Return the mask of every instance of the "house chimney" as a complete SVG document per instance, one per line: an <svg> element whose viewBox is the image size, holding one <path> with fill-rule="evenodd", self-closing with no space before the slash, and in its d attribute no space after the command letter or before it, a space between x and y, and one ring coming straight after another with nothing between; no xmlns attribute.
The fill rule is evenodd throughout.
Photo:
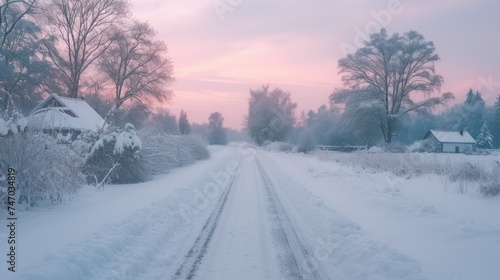
<svg viewBox="0 0 500 280"><path fill-rule="evenodd" d="M460 131L460 135L463 136L464 130L462 128Z"/></svg>

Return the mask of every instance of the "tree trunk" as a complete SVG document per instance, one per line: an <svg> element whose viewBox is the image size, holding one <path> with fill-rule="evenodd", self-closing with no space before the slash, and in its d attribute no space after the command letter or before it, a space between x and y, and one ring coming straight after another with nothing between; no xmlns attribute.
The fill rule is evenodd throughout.
<svg viewBox="0 0 500 280"><path fill-rule="evenodd" d="M386 145L387 145L391 144L392 140L393 126L393 121L390 119L388 119L387 122L387 129L386 134L384 138L385 138Z"/></svg>
<svg viewBox="0 0 500 280"><path fill-rule="evenodd" d="M74 98L78 98L79 83L78 79L75 78L71 83L71 87L69 93L69 97Z"/></svg>

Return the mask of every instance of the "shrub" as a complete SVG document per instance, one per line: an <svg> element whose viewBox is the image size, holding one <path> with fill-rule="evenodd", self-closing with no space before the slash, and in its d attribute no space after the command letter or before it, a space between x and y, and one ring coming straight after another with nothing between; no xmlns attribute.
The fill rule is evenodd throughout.
<svg viewBox="0 0 500 280"><path fill-rule="evenodd" d="M497 195L500 194L500 182L489 182L485 184L481 184L480 188L479 186L479 190L484 196L488 197L492 197Z"/></svg>
<svg viewBox="0 0 500 280"><path fill-rule="evenodd" d="M82 165L81 159L70 149L65 145L57 144L57 140L50 136L44 134L31 132L29 133L19 133L4 138L0 138L0 176L10 167L16 169L16 202L28 208L44 202L60 203L66 198L76 194L77 191L85 181L80 169ZM0 180L0 185L5 191L6 184L5 180Z"/></svg>
<svg viewBox="0 0 500 280"><path fill-rule="evenodd" d="M298 143L297 147L297 151L303 153L308 153L316 149L316 144L310 131L308 130L304 130L301 134Z"/></svg>
<svg viewBox="0 0 500 280"><path fill-rule="evenodd" d="M281 152L289 153L293 151L293 147L288 143L284 142L267 142L263 144L264 149L268 151Z"/></svg>
<svg viewBox="0 0 500 280"><path fill-rule="evenodd" d="M124 130L120 132L113 132L106 135L94 143L90 151L85 160L84 174L86 175L88 182L97 184L103 182L120 184L144 182L150 178L150 174L147 170L139 154L142 147L142 143L137 134L133 125L127 122Z"/></svg>
<svg viewBox="0 0 500 280"><path fill-rule="evenodd" d="M407 147L401 144L393 143L392 143L385 146L384 149L386 152L395 153L403 153L407 152Z"/></svg>
<svg viewBox="0 0 500 280"><path fill-rule="evenodd" d="M480 161L475 158L462 155L450 154L410 153L401 154L379 153L367 153L363 152L353 153L337 153L325 151L317 151L316 153L321 160L334 161L340 164L358 169L369 170L376 172L384 171L393 173L395 175L408 177L413 175L434 174L445 176L451 182L458 183L458 193L467 193L470 188L478 189L479 191L488 196L497 195L498 182L500 182L500 161L495 161L492 165L486 161Z"/></svg>
<svg viewBox="0 0 500 280"><path fill-rule="evenodd" d="M479 188L479 191L485 196L495 196L500 194L500 161L496 160L493 164L494 164L492 170L487 179L487 182L481 184Z"/></svg>
<svg viewBox="0 0 500 280"><path fill-rule="evenodd" d="M208 159L210 155L203 142L195 136L189 135L180 135L158 134L157 132L150 129L146 129L140 132L143 136L143 147L141 151L141 155L144 160L147 169L151 171L155 175L167 173L172 168L184 166L191 164L198 160Z"/></svg>
<svg viewBox="0 0 500 280"><path fill-rule="evenodd" d="M411 152L418 152L422 153L423 152L432 153L436 153L440 151L440 148L438 143L430 139L426 139L424 140L418 141L407 148Z"/></svg>
<svg viewBox="0 0 500 280"><path fill-rule="evenodd" d="M449 177L452 182L457 181L467 181L471 182L474 181L478 181L486 177L487 175L485 170L481 168L476 164L473 164L469 162L463 162L453 168L453 169L450 173Z"/></svg>

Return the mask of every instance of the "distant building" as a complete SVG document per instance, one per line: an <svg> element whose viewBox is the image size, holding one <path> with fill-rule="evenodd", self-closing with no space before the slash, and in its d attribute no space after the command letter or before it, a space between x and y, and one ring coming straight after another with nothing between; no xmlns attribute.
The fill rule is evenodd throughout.
<svg viewBox="0 0 500 280"><path fill-rule="evenodd" d="M56 94L52 94L34 108L28 117L28 125L30 129L43 131L47 133L60 133L65 136L70 134L73 139L75 139L77 135L86 130L96 131L104 126L104 119L91 107L88 104L85 100L76 98L62 97Z"/></svg>
<svg viewBox="0 0 500 280"><path fill-rule="evenodd" d="M472 136L468 132L463 130L457 131L448 131L431 130L425 135L424 140L429 139L435 142L437 147L441 147L439 152L450 153L462 153L469 152L473 150L473 146L476 142Z"/></svg>

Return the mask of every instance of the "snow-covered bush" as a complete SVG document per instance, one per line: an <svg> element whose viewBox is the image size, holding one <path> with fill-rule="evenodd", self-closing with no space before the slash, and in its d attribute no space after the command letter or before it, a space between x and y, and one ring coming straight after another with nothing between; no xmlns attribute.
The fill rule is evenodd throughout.
<svg viewBox="0 0 500 280"><path fill-rule="evenodd" d="M316 143L313 137L311 132L307 129L301 132L297 145L297 152L302 153L308 153L316 149Z"/></svg>
<svg viewBox="0 0 500 280"><path fill-rule="evenodd" d="M404 153L408 151L406 146L405 146L401 144L396 143L392 143L385 146L384 149L386 152L395 153Z"/></svg>
<svg viewBox="0 0 500 280"><path fill-rule="evenodd" d="M446 180L458 184L458 193L467 193L471 189L478 190L484 194L489 196L495 193L497 186L500 181L500 161L490 162L486 156L469 156L461 154L421 153L402 153L398 154L388 153L368 153L364 152L350 153L341 153L325 151L316 151L315 154L322 160L331 161L360 170L365 170L373 172L389 172L395 175L405 177L417 176L424 174L431 174L442 175Z"/></svg>
<svg viewBox="0 0 500 280"><path fill-rule="evenodd" d="M150 129L141 130L143 141L143 148L141 151L141 155L148 170L149 170L154 174L162 174L166 173L172 168L184 166L194 163L195 161L209 158L209 153L202 141L196 137L191 135L174 135L159 133Z"/></svg>
<svg viewBox="0 0 500 280"><path fill-rule="evenodd" d="M25 119L23 115L16 111L15 111L9 116L4 116L0 115L0 137L4 137L10 135L15 135L19 133L26 132L28 123L26 117Z"/></svg>
<svg viewBox="0 0 500 280"><path fill-rule="evenodd" d="M449 177L452 182L459 181L463 181L476 182L482 180L488 176L487 171L479 166L478 164L474 164L469 162L461 162L453 168L450 172Z"/></svg>
<svg viewBox="0 0 500 280"><path fill-rule="evenodd" d="M500 194L500 182L496 181L498 182L489 182L485 184L481 184L480 188L479 186L479 190L484 196L488 197L491 197L496 196Z"/></svg>
<svg viewBox="0 0 500 280"><path fill-rule="evenodd" d="M51 136L39 133L29 132L13 134L6 137L0 137L0 177L2 177L9 167L16 169L16 202L26 208L45 202L50 202L57 203L61 202L66 198L74 195L84 182L84 178L80 170L82 162L78 156L64 145L57 144L57 140ZM5 190L6 184L5 180L0 180L0 186Z"/></svg>
<svg viewBox="0 0 500 280"><path fill-rule="evenodd" d="M425 152L430 153L435 153L439 152L440 148L439 143L430 139L427 139L423 140L417 141L408 147L409 152L417 152L421 153Z"/></svg>
<svg viewBox="0 0 500 280"><path fill-rule="evenodd" d="M492 170L489 174L489 178L485 182L480 185L479 190L484 196L495 196L500 194L500 161L496 160L497 161L494 161Z"/></svg>
<svg viewBox="0 0 500 280"><path fill-rule="evenodd" d="M293 147L288 143L284 142L267 142L263 144L263 148L268 151L278 152L282 152L289 153L293 151Z"/></svg>
<svg viewBox="0 0 500 280"><path fill-rule="evenodd" d="M110 133L104 136L93 144L89 154L85 157L85 165L84 172L88 182L98 184L102 182L123 184L124 183L132 183L143 182L149 179L150 175L145 167L144 163L139 154L142 147L142 142L138 136L133 125L128 123L123 131Z"/></svg>

